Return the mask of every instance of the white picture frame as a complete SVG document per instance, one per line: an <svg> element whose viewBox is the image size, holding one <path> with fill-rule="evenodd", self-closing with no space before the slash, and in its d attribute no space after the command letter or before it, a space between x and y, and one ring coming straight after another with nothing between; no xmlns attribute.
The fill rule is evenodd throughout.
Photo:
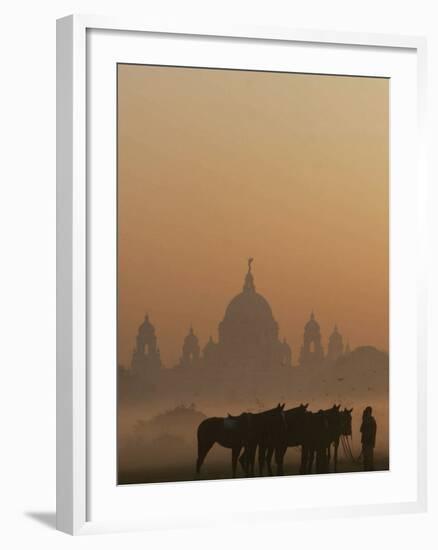
<svg viewBox="0 0 438 550"><path fill-rule="evenodd" d="M263 28L152 28L137 21L90 16L70 16L57 21L57 528L71 534L192 525L206 525L220 521L256 521L274 519L423 511L426 507L426 264L425 258L426 202L425 149L423 130L425 115L425 39L417 37ZM415 103L411 105L413 134L397 151L410 147L411 175L416 172L410 185L404 185L404 203L398 199L396 182L390 214L399 228L409 203L415 202L412 227L404 229L412 233L407 249L416 253L416 263L405 282L400 282L400 293L404 284L409 285L413 294L409 306L415 317L415 341L407 354L415 363L413 373L399 387L411 387L405 397L415 398L415 426L417 443L411 457L412 485L404 498L384 496L376 502L367 499L328 506L321 500L301 506L285 501L265 508L246 506L244 515L226 511L225 495L254 501L254 496L262 490L269 502L285 478L242 481L205 482L196 484L155 484L152 493L157 503L153 514L135 517L120 514L116 505L97 514L89 514L97 502L124 499L122 507L126 508L128 489L115 495L105 492L104 483L108 483L108 478L95 481L94 454L108 452L108 460L114 461L111 444L97 438L92 422L100 422L94 408L98 398L94 376L108 376L100 372L94 357L95 322L90 312L95 286L90 264L111 261L111 256L89 257L96 250L93 243L96 214L91 197L95 198L89 184L93 177L95 146L90 131L92 94L91 81L107 84L104 73L93 73L100 50L105 50L108 63L114 63L109 50L117 51L116 37L129 35L133 41L143 37L178 40L213 40L237 49L243 44L284 45L300 44L322 48L366 48L376 59L395 52L408 54L416 60L408 76ZM206 498L214 491L216 501L222 505L211 519L193 504L193 508L179 515L177 506L165 513L159 501L166 498L185 499L192 490ZM303 480L317 492L317 484L327 483L329 476L311 476ZM113 205L111 198L103 200L101 223L105 224L105 215L111 217ZM89 38L94 31L106 34L104 48ZM133 497L137 505L144 502L147 487L142 486ZM355 52L343 56L342 63L354 68ZM127 42L123 60L132 56L132 45ZM393 396L395 405L400 407L403 389ZM110 131L108 147L114 147L113 127ZM399 251L398 261L407 261L403 251ZM395 161L392 178L399 176ZM116 407L106 396L106 407ZM103 119L93 118L93 128ZM349 74L353 69L344 68L341 74ZM409 327L400 327L400 336ZM398 63L403 71L403 58ZM388 496L392 489L388 480ZM93 302L93 312L99 306ZM377 483L385 484L383 477ZM406 95L399 98L407 102Z"/></svg>

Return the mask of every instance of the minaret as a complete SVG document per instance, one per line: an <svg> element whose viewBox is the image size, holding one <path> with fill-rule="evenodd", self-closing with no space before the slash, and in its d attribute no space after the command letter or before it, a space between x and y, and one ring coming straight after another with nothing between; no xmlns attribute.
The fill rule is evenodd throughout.
<svg viewBox="0 0 438 550"><path fill-rule="evenodd" d="M335 361L342 355L344 351L343 340L341 335L338 331L337 325L336 324L332 333L329 338L327 358L331 361Z"/></svg>
<svg viewBox="0 0 438 550"><path fill-rule="evenodd" d="M203 352L203 365L207 367L213 367L217 366L218 358L217 352L218 348L217 343L213 339L211 335L207 343L204 347Z"/></svg>
<svg viewBox="0 0 438 550"><path fill-rule="evenodd" d="M141 374L146 374L156 372L161 368L161 361L157 343L157 339L154 326L151 323L147 314L146 314L143 322L139 327L136 339L136 346L133 352L132 362L132 366L134 373Z"/></svg>
<svg viewBox="0 0 438 550"><path fill-rule="evenodd" d="M321 342L320 326L316 320L313 310L312 310L309 321L306 324L304 329L303 344L301 348L300 359L300 366L313 366L321 364L323 362L324 356L323 348Z"/></svg>
<svg viewBox="0 0 438 550"><path fill-rule="evenodd" d="M188 334L185 338L183 345L182 356L180 361L180 365L187 367L198 366L200 357L200 348L198 339L193 330L193 326L191 326Z"/></svg>
<svg viewBox="0 0 438 550"><path fill-rule="evenodd" d="M283 338L283 340L280 345L281 347L281 364L286 367L291 367L292 365L292 352L290 347L286 340L286 338Z"/></svg>

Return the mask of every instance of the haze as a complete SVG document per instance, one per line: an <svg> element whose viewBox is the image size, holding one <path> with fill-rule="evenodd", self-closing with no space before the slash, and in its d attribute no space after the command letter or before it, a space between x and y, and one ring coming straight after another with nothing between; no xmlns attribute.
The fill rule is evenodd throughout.
<svg viewBox="0 0 438 550"><path fill-rule="evenodd" d="M351 347L366 344L388 351L388 311L389 83L387 79L125 65L118 67L118 363L129 366L138 326L147 312L156 330L164 366L173 367L180 357L182 343L191 323L203 347L210 336L217 337L217 327L231 298L241 291L248 257L254 257L253 271L256 288L270 303L281 333L292 346L293 364L297 363L304 325L313 309L321 327L325 346L335 323Z"/></svg>

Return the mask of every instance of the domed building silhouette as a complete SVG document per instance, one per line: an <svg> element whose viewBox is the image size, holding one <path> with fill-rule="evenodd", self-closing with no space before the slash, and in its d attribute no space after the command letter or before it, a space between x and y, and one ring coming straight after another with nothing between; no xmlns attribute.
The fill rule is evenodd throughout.
<svg viewBox="0 0 438 550"><path fill-rule="evenodd" d="M279 328L267 299L256 290L252 266L254 260L250 257L241 290L228 304L222 320L218 325L218 339L210 337L201 350L200 340L191 325L183 341L181 355L172 368L164 368L161 361L155 330L147 314L138 330L130 369L119 368L119 381L126 394L139 395L159 395L161 390L173 393L183 399L193 399L201 396L220 400L225 395L228 400L245 399L271 391L280 392L302 381L302 371L292 368L292 351L286 340L279 338ZM349 344L345 345L336 325L328 340L327 355L324 354L320 326L313 312L305 325L298 365L302 367L337 366L350 357Z"/></svg>
<svg viewBox="0 0 438 550"><path fill-rule="evenodd" d="M146 315L144 321L139 327L136 339L136 345L133 353L131 366L132 364L133 373L142 375L157 372L161 369L161 362L160 353L157 344L157 339L154 326L150 322L148 315Z"/></svg>
<svg viewBox="0 0 438 550"><path fill-rule="evenodd" d="M310 319L306 324L304 330L303 344L301 348L300 357L300 366L314 366L322 363L324 359L324 353L321 341L320 327L315 318L313 311L312 311Z"/></svg>
<svg viewBox="0 0 438 550"><path fill-rule="evenodd" d="M256 291L252 269L253 258L249 258L248 263L248 270L245 276L242 292L233 298L226 309L224 317L218 328L219 338L216 344L211 338L204 351L204 359L206 366L216 366L225 370L241 368L255 370L266 370L276 366L291 366L291 350L286 341L280 342L278 325L273 316L271 308L267 300Z"/></svg>
<svg viewBox="0 0 438 550"><path fill-rule="evenodd" d="M335 361L344 354L344 350L343 339L341 334L339 332L336 324L332 333L329 338L327 355L327 359L331 361Z"/></svg>
<svg viewBox="0 0 438 550"><path fill-rule="evenodd" d="M180 365L184 367L194 367L199 366L200 358L200 348L198 339L193 330L193 328L191 325L188 335L185 337L183 347L182 356L180 360Z"/></svg>
<svg viewBox="0 0 438 550"><path fill-rule="evenodd" d="M210 336L209 340L203 349L203 361L205 365L212 367L216 367L218 363L218 357L219 359L218 350L218 344L214 341L212 337Z"/></svg>

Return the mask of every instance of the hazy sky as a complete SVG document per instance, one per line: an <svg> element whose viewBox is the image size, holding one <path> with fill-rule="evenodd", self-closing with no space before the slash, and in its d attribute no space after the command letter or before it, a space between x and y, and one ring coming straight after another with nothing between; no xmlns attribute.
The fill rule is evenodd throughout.
<svg viewBox="0 0 438 550"><path fill-rule="evenodd" d="M352 346L367 344L388 350L388 313L389 81L384 79L162 67L118 65L118 125L119 363L128 367L138 327L147 311L155 327L164 365L173 367L181 353L182 342L192 322L202 347L210 335L217 338L217 327L231 298L241 291L249 255L254 257L253 271L256 288L270 303L281 332L292 346L293 362L297 363L304 325L313 309L321 326L324 348L335 323Z"/></svg>

